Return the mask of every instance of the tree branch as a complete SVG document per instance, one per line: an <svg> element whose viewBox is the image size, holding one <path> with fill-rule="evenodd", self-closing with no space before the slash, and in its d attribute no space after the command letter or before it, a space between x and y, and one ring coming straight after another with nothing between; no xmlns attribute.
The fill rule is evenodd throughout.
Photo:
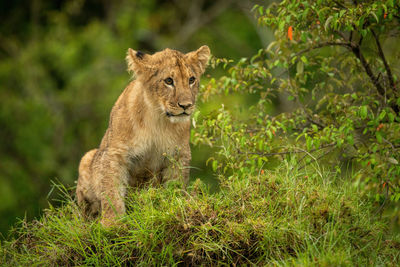
<svg viewBox="0 0 400 267"><path fill-rule="evenodd" d="M324 42L316 45L312 47L307 48L296 53L295 56L298 56L304 53L306 53L312 50L328 46L342 46L347 48L351 50L356 57L360 60L361 64L372 82L376 88L380 97L385 97L386 93L385 89L379 81L379 75L377 78L374 74L370 66L363 55L360 48L364 37L361 36L357 44L351 41L347 42ZM400 107L393 102L390 106L395 112L396 114L400 115ZM391 85L394 91L396 91L392 75L389 66L387 67L388 77L390 72L391 80ZM380 48L380 44L377 38L376 41ZM353 36L352 32L349 38L350 40ZM383 63L387 65L386 58ZM384 55L382 50L382 55L384 60ZM374 36L375 38L375 33ZM393 81L393 86L392 84Z"/></svg>
<svg viewBox="0 0 400 267"><path fill-rule="evenodd" d="M385 95L385 91L381 84L378 81L377 77L374 75L370 66L361 52L359 45L355 46L353 46L352 49L353 54L360 60L361 64L372 82L375 86L381 96L383 96Z"/></svg>
<svg viewBox="0 0 400 267"><path fill-rule="evenodd" d="M231 5L233 4L235 0L218 0L220 1L215 1L213 5L205 10L201 10L201 6L196 4L195 2L191 4L196 6L188 9L191 11L191 15L182 26L179 30L172 42L175 46L180 46L186 42L192 35L202 27L210 22L220 15L224 11ZM194 9L197 12L193 12Z"/></svg>
<svg viewBox="0 0 400 267"><path fill-rule="evenodd" d="M376 42L376 43L378 50L379 55L381 58L385 67L390 85L392 87L393 91L396 91L395 85L391 70L389 65L388 64L386 59L382 48L378 37L375 32L371 29L371 32Z"/></svg>
<svg viewBox="0 0 400 267"><path fill-rule="evenodd" d="M370 66L363 55L360 48L363 38L361 37L359 42L357 46L353 44L352 43L351 50L356 57L360 60L361 64L372 82L376 88L380 96L383 97L386 95L386 92L382 85L379 81L378 77L374 75ZM400 114L400 108L395 103L391 103L390 107L394 110L396 114Z"/></svg>

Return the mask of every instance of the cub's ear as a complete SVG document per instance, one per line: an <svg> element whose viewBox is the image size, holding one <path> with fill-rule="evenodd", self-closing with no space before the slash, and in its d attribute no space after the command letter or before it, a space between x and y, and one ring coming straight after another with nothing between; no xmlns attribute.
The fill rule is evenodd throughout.
<svg viewBox="0 0 400 267"><path fill-rule="evenodd" d="M204 45L195 51L190 52L186 54L186 56L195 66L199 68L200 74L203 74L207 66L207 63L210 56L210 50L208 46L206 45Z"/></svg>
<svg viewBox="0 0 400 267"><path fill-rule="evenodd" d="M148 68L147 63L147 58L150 56L140 51L136 51L130 48L127 50L126 60L128 67L128 71L130 72L134 72L138 74L142 71Z"/></svg>

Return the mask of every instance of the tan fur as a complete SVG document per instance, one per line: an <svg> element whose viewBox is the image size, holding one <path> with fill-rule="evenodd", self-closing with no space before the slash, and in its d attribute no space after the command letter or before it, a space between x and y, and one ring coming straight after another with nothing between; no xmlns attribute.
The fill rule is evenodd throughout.
<svg viewBox="0 0 400 267"><path fill-rule="evenodd" d="M109 125L98 149L87 152L81 160L79 168L79 177L76 191L78 203L85 215L94 216L101 214L101 223L107 226L113 224L117 216L124 214L125 210L124 198L127 186L138 186L148 183L161 183L171 179L182 179L186 184L189 178L189 165L191 158L189 143L190 129L190 114L194 111L196 96L198 92L200 76L204 73L210 53L208 46L202 46L198 50L185 54L169 49L150 55L129 49L127 55L128 70L136 73L136 79L128 85L118 99L111 111ZM174 167L169 158L175 158L178 164ZM173 84L169 86L167 78L173 78Z"/></svg>

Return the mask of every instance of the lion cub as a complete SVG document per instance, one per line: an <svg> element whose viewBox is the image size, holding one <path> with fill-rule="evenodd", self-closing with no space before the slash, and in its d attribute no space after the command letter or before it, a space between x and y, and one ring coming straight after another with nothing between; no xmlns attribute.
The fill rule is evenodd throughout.
<svg viewBox="0 0 400 267"><path fill-rule="evenodd" d="M189 144L190 130L190 117L195 107L196 96L198 92L200 77L204 72L211 52L207 46L202 46L197 50L186 54L170 49L166 49L151 55L129 49L126 58L128 69L136 74L136 79L128 85L119 97L112 109L109 121L109 125L99 147L86 153L81 160L79 168L79 175L76 192L78 203L85 215L94 216L101 214L101 223L106 226L112 225L117 216L124 214L125 210L124 198L127 186L138 186L147 182L160 183L173 179L182 179L187 184L189 177L189 166L191 155ZM170 158L175 158L179 163L175 166L171 163Z"/></svg>

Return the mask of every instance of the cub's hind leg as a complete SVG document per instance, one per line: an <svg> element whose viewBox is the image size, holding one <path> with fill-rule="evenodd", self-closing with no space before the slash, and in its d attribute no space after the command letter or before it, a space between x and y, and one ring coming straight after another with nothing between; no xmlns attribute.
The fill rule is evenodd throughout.
<svg viewBox="0 0 400 267"><path fill-rule="evenodd" d="M94 158L97 151L97 149L93 149L86 153L82 158L79 167L79 175L76 192L78 205L83 213L86 217L90 217L97 216L100 212L100 200L98 196L99 187L95 185L99 184L98 183L93 175L92 167Z"/></svg>

